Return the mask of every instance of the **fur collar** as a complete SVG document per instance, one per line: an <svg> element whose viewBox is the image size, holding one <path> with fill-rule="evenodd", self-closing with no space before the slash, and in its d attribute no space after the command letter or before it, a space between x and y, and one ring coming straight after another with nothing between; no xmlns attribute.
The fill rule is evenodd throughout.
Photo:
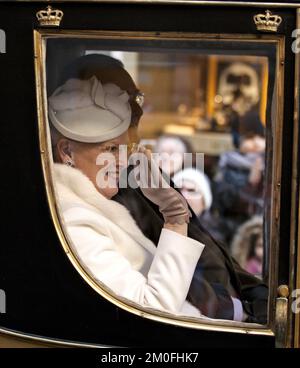
<svg viewBox="0 0 300 368"><path fill-rule="evenodd" d="M55 163L53 168L55 188L59 199L59 203L63 211L70 207L77 206L83 206L99 213L111 221L132 237L137 242L145 248L151 253L154 254L156 250L156 246L147 238L144 235L127 209L120 203L108 199L98 192L88 177L83 174L80 170L61 164Z"/></svg>

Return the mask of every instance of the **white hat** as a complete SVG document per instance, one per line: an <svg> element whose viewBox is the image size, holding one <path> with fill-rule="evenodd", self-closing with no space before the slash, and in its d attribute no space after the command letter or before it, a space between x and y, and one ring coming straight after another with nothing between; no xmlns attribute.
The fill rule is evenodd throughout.
<svg viewBox="0 0 300 368"><path fill-rule="evenodd" d="M131 119L131 110L129 102L129 96L126 91L121 90L117 85L110 83L104 85L94 76L88 80L70 79L63 85L56 90L49 99L49 118L56 129L64 136L76 141L88 143L96 143L106 141L118 137L128 129Z"/></svg>
<svg viewBox="0 0 300 368"><path fill-rule="evenodd" d="M193 168L187 168L175 174L173 178L173 181L176 186L176 187L181 188L183 185L183 181L189 181L195 183L196 190L202 194L204 199L205 205L205 209L209 209L211 207L212 201L212 194L210 186L209 180L205 174L203 172Z"/></svg>

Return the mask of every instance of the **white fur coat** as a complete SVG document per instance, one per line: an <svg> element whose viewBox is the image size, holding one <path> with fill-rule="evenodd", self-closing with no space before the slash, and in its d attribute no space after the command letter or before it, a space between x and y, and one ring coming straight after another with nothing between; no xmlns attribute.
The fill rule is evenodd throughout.
<svg viewBox="0 0 300 368"><path fill-rule="evenodd" d="M90 273L93 278L105 284L118 295L145 306L167 311L176 314L182 314L200 317L200 312L185 300L186 298L197 262L203 250L204 245L192 239L185 237L167 229L163 229L157 247L147 238L143 234L126 208L117 202L107 199L97 191L92 182L78 170L61 164L54 164L54 182L58 198L58 202L68 235L71 240L71 245L85 267Z"/></svg>

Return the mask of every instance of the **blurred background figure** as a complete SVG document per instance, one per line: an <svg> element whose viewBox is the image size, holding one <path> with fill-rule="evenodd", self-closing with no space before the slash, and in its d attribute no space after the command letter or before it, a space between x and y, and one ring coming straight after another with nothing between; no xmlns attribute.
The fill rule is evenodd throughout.
<svg viewBox="0 0 300 368"><path fill-rule="evenodd" d="M263 180L265 156L265 139L260 130L252 126L247 132L245 128L243 134L238 136L238 150L226 152L220 156L217 172L214 183L214 208L217 212L220 229L222 227L223 241L230 245L233 236L240 225L255 215L262 215L263 211L264 195Z"/></svg>
<svg viewBox="0 0 300 368"><path fill-rule="evenodd" d="M154 152L159 154L160 160L159 165L164 173L173 178L174 174L178 172L182 169L184 162L184 153L192 153L192 149L189 144L182 138L178 136L168 135L161 135L157 140L156 144L154 148Z"/></svg>
<svg viewBox="0 0 300 368"><path fill-rule="evenodd" d="M197 217L201 225L218 241L224 242L222 223L217 215L212 210L213 197L209 178L200 170L193 168L187 168L175 174L173 178L174 185L177 187L185 198Z"/></svg>
<svg viewBox="0 0 300 368"><path fill-rule="evenodd" d="M240 146L241 142L241 138L248 135L255 135L263 137L265 129L260 118L258 110L256 106L252 106L247 97L240 95L238 90L237 93L234 97L233 101L228 111L228 119L231 132L232 136L233 145L237 150Z"/></svg>
<svg viewBox="0 0 300 368"><path fill-rule="evenodd" d="M255 216L247 221L239 227L237 232L234 237L232 244L232 255L246 271L255 275L261 278L262 277L263 259L263 218L260 216Z"/></svg>
<svg viewBox="0 0 300 368"><path fill-rule="evenodd" d="M193 168L187 168L175 174L173 178L174 183L176 187L178 187L183 196L184 196L197 217L201 217L204 212L210 208L212 201L212 195L210 187L210 182L206 175L202 172Z"/></svg>

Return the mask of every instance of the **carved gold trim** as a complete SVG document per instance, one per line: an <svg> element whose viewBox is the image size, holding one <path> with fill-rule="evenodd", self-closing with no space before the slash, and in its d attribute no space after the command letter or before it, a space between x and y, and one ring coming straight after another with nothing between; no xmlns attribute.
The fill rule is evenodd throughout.
<svg viewBox="0 0 300 368"><path fill-rule="evenodd" d="M264 14L260 13L253 16L254 23L255 23L257 30L263 32L277 32L279 27L282 22L282 17L278 16L280 15L273 14L270 10L266 10Z"/></svg>
<svg viewBox="0 0 300 368"><path fill-rule="evenodd" d="M39 10L36 14L36 16L40 26L51 27L59 27L61 22L63 18L64 13L61 10L52 8L49 4L46 9Z"/></svg>
<svg viewBox="0 0 300 368"><path fill-rule="evenodd" d="M279 227L278 218L272 218L272 222L270 238L270 283L269 314L270 320L268 326L257 325L227 321L212 321L206 320L201 321L197 318L176 316L147 308L141 306L118 297L103 285L99 285L88 273L80 263L68 244L68 240L63 230L61 219L57 208L51 174L50 150L47 141L47 115L46 106L47 98L45 90L45 71L44 58L46 47L45 42L47 38L65 37L108 39L187 40L199 39L204 40L216 40L221 42L226 40L244 42L263 42L272 43L277 46L277 57L276 70L277 80L276 87L277 91L276 112L277 119L274 134L273 178L272 183L272 201L278 210L280 206L280 193L281 167L281 144L283 109L283 76L284 40L283 36L265 35L258 36L252 35L212 35L192 33L155 33L151 32L145 33L139 32L81 31L48 31L44 30L38 31L34 30L35 61L36 85L40 149L45 183L50 211L58 236L66 254L75 268L87 283L103 297L115 305L133 314L156 321L173 325L201 330L241 333L274 336L275 327L275 303L277 295L277 280Z"/></svg>
<svg viewBox="0 0 300 368"><path fill-rule="evenodd" d="M276 335L276 347L279 348L285 348L287 345L287 330L288 308L288 299L285 297L278 297L276 300L276 329L275 327Z"/></svg>
<svg viewBox="0 0 300 368"><path fill-rule="evenodd" d="M276 334L276 347L280 348L284 348L288 346L288 326L289 302L288 298L290 293L288 285L280 285L277 290L278 294L278 298L276 300L276 328L275 326Z"/></svg>

